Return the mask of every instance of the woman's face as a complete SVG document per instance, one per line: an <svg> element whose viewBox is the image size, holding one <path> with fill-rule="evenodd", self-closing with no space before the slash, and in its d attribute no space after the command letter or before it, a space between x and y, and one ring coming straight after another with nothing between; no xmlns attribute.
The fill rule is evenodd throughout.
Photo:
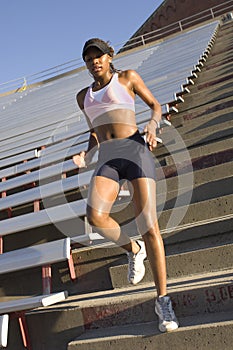
<svg viewBox="0 0 233 350"><path fill-rule="evenodd" d="M86 65L86 66L89 71L93 76L93 77L97 77L103 75L108 72L109 72L110 68L111 57L107 54L103 54L103 52L97 48L96 47L92 47L87 50L87 51L84 58Z"/></svg>

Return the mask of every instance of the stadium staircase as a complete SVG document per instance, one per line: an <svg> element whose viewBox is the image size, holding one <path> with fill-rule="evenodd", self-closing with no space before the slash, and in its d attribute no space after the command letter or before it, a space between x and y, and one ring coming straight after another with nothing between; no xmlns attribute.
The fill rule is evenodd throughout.
<svg viewBox="0 0 233 350"><path fill-rule="evenodd" d="M25 314L33 350L102 350L110 348L114 350L141 350L172 349L176 350L211 349L231 350L233 342L233 217L232 177L233 153L232 149L233 79L233 22L227 22L219 27L214 44L196 77L192 77L193 84L189 84L189 92L182 91L183 102L179 99L171 105L167 115L172 123L172 127L165 127L161 135L163 142L154 152L158 176L158 190L157 194L159 221L166 249L168 276L168 292L172 299L175 311L180 323L180 328L176 331L166 334L159 333L157 317L154 312L154 302L156 295L148 262L146 260L146 274L142 282L136 286L129 286L126 279L127 273L127 259L123 250L107 242L98 241L93 244L85 245L78 243L72 248L72 253L78 281L71 281L66 262L58 262L53 268L53 291L67 290L69 294L68 298L58 304L29 311ZM22 297L37 292L40 287L40 279L34 269L23 272L11 273L0 277L1 290L0 301L7 300L7 296ZM5 237L4 246L6 250L15 249L22 243L34 244L47 239L51 240L63 237L53 225L48 225L46 230L38 226L17 234L17 243L14 234ZM122 211L114 213L132 236L137 237L136 228L130 220L133 216L132 205L123 197L118 201L122 206ZM9 323L8 350L24 350L16 319ZM77 194L74 190L67 194L67 201L77 200ZM18 218L25 210L26 204L15 209L15 214ZM6 220L10 210L1 213L1 223ZM50 205L59 204L59 197L51 199ZM62 224L75 226L71 218ZM76 170L71 167L69 171L72 178ZM17 278L17 292L15 283Z"/></svg>

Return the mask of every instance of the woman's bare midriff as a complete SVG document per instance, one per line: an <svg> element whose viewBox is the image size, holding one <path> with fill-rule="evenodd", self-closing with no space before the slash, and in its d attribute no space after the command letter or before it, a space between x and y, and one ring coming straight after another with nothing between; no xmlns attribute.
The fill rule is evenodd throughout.
<svg viewBox="0 0 233 350"><path fill-rule="evenodd" d="M98 140L100 143L110 139L127 138L134 134L138 129L136 124L135 113L130 110L121 109L116 110L106 113L96 118L93 123L93 126L98 138Z"/></svg>

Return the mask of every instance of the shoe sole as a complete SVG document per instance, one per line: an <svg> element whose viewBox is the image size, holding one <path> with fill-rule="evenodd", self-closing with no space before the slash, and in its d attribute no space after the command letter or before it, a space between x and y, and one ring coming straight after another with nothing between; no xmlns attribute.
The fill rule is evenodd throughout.
<svg viewBox="0 0 233 350"><path fill-rule="evenodd" d="M160 331L160 332L165 333L169 333L175 331L179 328L179 326L178 324L175 328L171 329L164 327L166 328L161 328L160 326L158 327Z"/></svg>

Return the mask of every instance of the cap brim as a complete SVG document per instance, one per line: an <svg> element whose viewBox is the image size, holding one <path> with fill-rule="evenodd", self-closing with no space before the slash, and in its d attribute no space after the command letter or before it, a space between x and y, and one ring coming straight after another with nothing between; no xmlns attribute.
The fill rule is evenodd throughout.
<svg viewBox="0 0 233 350"><path fill-rule="evenodd" d="M86 47L85 48L85 49L82 54L83 58L85 57L87 50L93 47L97 48L98 49L104 54L108 53L104 48L103 50L103 46L102 48L100 44L99 46L97 42L96 44L91 44Z"/></svg>

